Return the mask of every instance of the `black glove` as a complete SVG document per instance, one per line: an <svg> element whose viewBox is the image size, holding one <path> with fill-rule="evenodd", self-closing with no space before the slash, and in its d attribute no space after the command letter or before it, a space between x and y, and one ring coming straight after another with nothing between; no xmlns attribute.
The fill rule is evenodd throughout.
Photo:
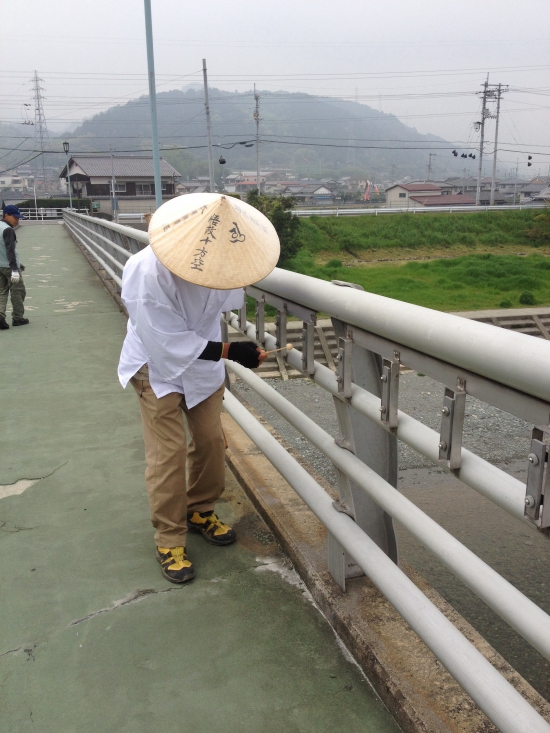
<svg viewBox="0 0 550 733"><path fill-rule="evenodd" d="M238 341L230 344L228 352L228 359L235 361L250 369L254 369L258 367L260 363L259 359L260 353L257 349L258 347L253 342L243 341Z"/></svg>

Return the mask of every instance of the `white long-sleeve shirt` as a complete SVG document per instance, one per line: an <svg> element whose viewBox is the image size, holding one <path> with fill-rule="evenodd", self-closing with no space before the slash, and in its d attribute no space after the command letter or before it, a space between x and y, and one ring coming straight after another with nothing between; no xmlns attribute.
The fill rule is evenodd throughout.
<svg viewBox="0 0 550 733"><path fill-rule="evenodd" d="M118 370L119 379L124 389L132 376L147 362L151 387L158 398L173 392L185 393L187 407L191 408L213 394L224 383L224 361L197 360L209 341L221 341L220 312L241 308L244 302L244 290L214 290L187 282L173 274L160 262L149 246L128 260L123 272L121 297L129 315L126 337L122 349Z"/></svg>

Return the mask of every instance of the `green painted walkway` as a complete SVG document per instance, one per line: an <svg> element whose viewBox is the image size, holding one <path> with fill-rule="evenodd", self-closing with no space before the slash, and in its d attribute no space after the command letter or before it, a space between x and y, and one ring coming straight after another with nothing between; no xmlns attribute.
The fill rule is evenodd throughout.
<svg viewBox="0 0 550 733"><path fill-rule="evenodd" d="M210 547L199 537L191 536L188 550L197 567L197 580L182 589L163 580L156 561L143 480L144 461L137 402L134 394L118 387L116 366L126 321L62 226L21 226L18 235L27 285L29 326L0 332L1 393L0 469L0 730L6 733L215 733L352 733L399 730L355 667L343 657L331 629L300 588L284 578L284 558L230 474L221 516L237 526L240 542L228 548Z"/></svg>

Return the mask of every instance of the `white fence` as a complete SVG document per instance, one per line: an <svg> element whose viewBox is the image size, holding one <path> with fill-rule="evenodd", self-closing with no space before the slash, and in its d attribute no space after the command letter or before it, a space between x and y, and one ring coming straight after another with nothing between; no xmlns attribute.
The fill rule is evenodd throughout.
<svg viewBox="0 0 550 733"><path fill-rule="evenodd" d="M70 210L65 208L53 207L24 208L20 207L20 211L27 220L38 221L59 220L63 219L63 212ZM72 208L73 212L87 215L90 211L86 208Z"/></svg>
<svg viewBox="0 0 550 733"><path fill-rule="evenodd" d="M332 462L338 482L339 500L334 503L327 493L279 443L228 391L223 405L328 529L328 564L333 577L344 591L351 563L366 574L497 727L506 733L550 733L550 726L407 577L399 568L392 519L396 520L544 657L550 660L550 617L396 489L398 440L403 442L471 487L534 531L547 532L550 525L550 491L547 478L548 452L543 436L550 431L550 343L539 339L367 293L343 283L329 283L278 269L245 291L256 301L255 324L248 323L245 310L223 314L224 341L229 324L269 350L285 345L288 314L303 320L302 347L285 354L289 364L309 377L333 396L341 435L337 440L251 371L229 360L225 364ZM470 395L531 422L533 429L526 484L462 447L466 395ZM72 235L96 260L120 290L122 270L128 258L148 244L146 232L65 211L64 220ZM399 376L402 363L439 381L444 388L439 433L399 410ZM330 313L338 340L338 373L314 361L313 340L317 313ZM266 303L278 311L275 336L264 331L264 311Z"/></svg>
<svg viewBox="0 0 550 733"><path fill-rule="evenodd" d="M340 217L345 216L355 216L370 215L374 216L390 214L405 213L417 214L428 213L466 213L500 211L509 210L522 210L536 208L544 208L544 204L534 204L509 205L478 206L474 205L442 206L391 208L356 208L358 209L343 208L295 209L292 213L299 217L304 217L319 216L323 217L332 216Z"/></svg>

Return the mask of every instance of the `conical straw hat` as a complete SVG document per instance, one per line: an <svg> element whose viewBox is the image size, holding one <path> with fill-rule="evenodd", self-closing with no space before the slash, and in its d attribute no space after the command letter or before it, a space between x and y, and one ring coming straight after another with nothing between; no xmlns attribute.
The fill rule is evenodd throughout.
<svg viewBox="0 0 550 733"><path fill-rule="evenodd" d="M271 222L258 210L238 199L220 194L198 193L179 196L162 205L155 213L150 222L148 231L150 244L157 258L174 274L187 281L210 288L223 290L243 287L264 278L273 270L279 258L280 246L278 236Z"/></svg>

